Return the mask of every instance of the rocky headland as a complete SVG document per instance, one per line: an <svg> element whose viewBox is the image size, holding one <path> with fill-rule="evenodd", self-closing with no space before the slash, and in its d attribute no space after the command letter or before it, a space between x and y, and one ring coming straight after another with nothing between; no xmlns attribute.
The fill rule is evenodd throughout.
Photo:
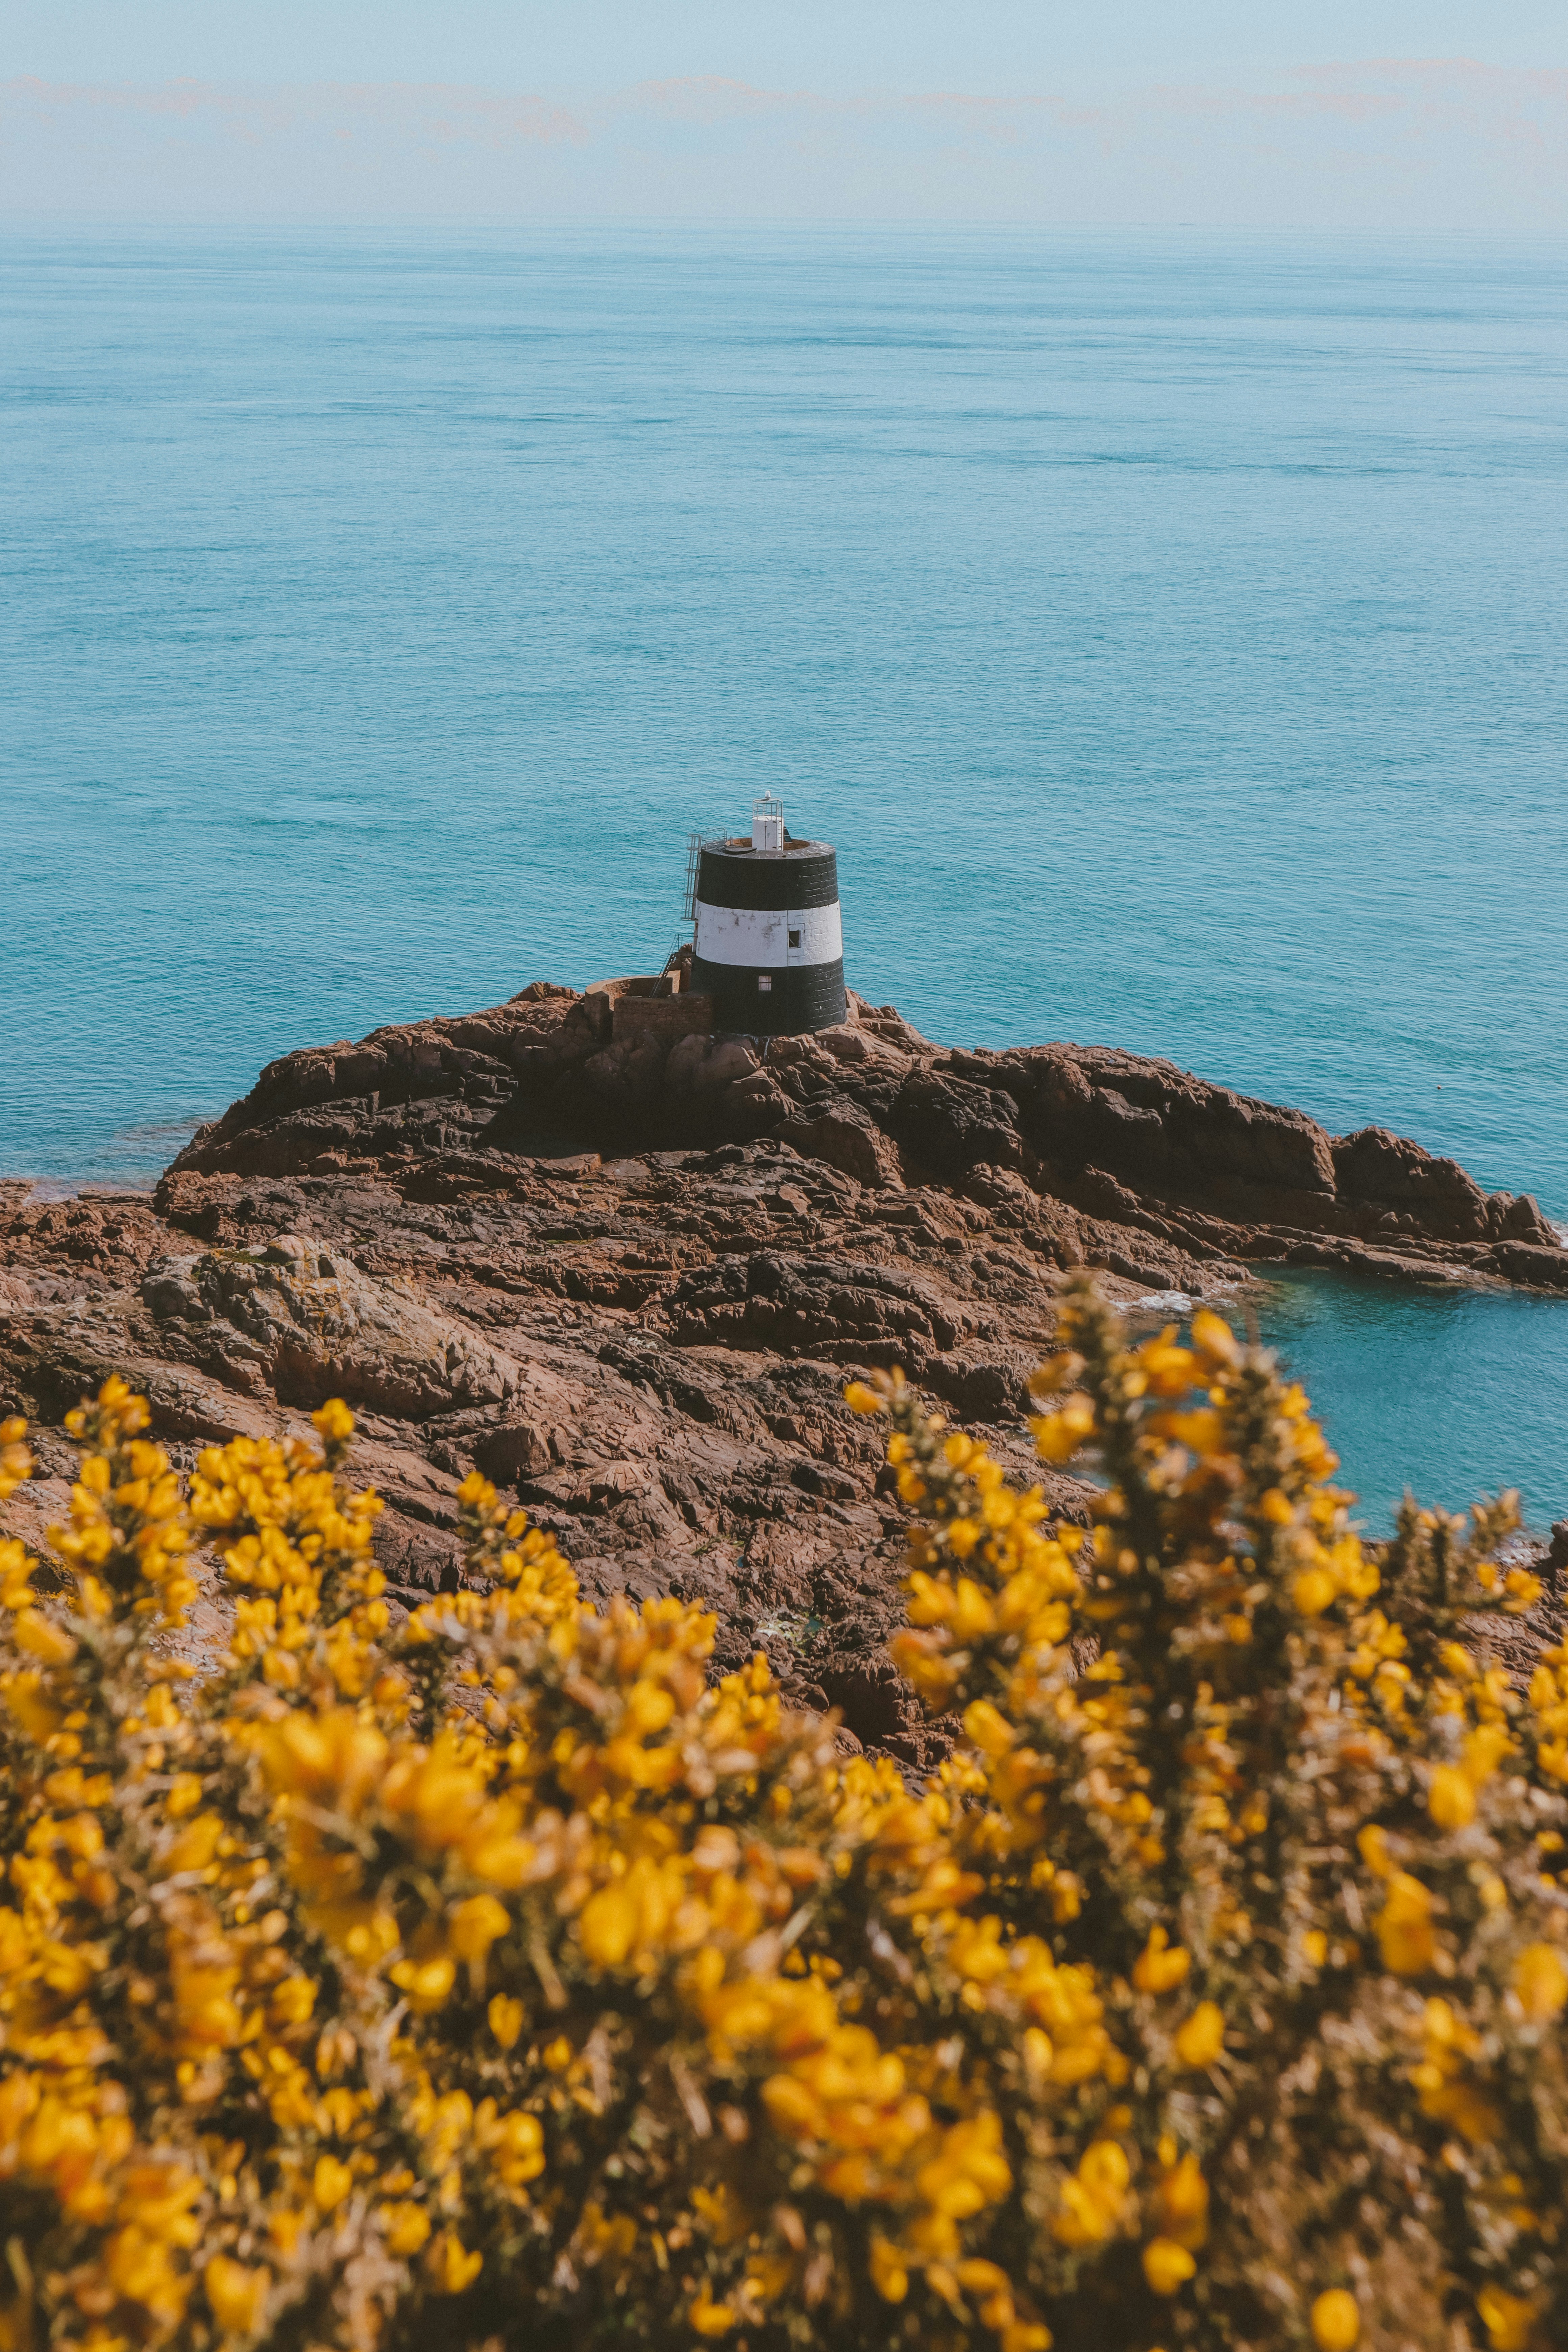
<svg viewBox="0 0 1568 2352"><path fill-rule="evenodd" d="M1227 1289L1267 1265L1325 1265L1377 1278L1568 1289L1568 1253L1529 1196L1486 1195L1460 1167L1376 1127L1335 1139L1301 1113L1247 1098L1153 1058L1057 1044L998 1052L950 1051L856 997L840 1029L767 1041L681 1030L680 1000L622 981L580 993L538 982L502 1006L288 1055L176 1158L153 1192L44 1202L21 1184L0 1187L0 1408L28 1414L45 1476L10 1507L24 1534L61 1515L73 1456L50 1429L111 1370L145 1391L177 1461L228 1433L292 1430L329 1394L345 1395L362 1418L356 1470L386 1497L379 1543L393 1597L405 1603L457 1580L455 1486L476 1465L553 1530L590 1592L676 1591L718 1610L723 1666L763 1644L795 1698L841 1709L848 1732L919 1766L934 1742L882 1648L897 1615L904 1519L875 1434L840 1402L852 1370L898 1363L1016 1469L1033 1473L1025 1381L1051 1342L1055 1293L1083 1265L1126 1299ZM1084 1517L1087 1489L1062 1476L1046 1481L1061 1513Z"/></svg>

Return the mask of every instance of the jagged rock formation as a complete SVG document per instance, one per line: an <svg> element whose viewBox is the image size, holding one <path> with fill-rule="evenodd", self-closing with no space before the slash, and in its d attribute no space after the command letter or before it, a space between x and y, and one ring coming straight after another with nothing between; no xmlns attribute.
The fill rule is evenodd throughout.
<svg viewBox="0 0 1568 2352"><path fill-rule="evenodd" d="M395 1594L406 1600L456 1577L455 1486L476 1465L555 1530L589 1590L701 1596L720 1613L721 1664L763 1643L797 1699L841 1707L851 1731L918 1765L935 1749L881 1647L897 1614L904 1521L874 1433L841 1404L849 1370L898 1362L1026 1475L1026 1375L1050 1342L1055 1292L1072 1265L1094 1265L1122 1296L1198 1291L1243 1279L1249 1263L1321 1263L1430 1281L1521 1281L1568 1290L1568 1256L1531 1201L1484 1195L1461 1169L1375 1128L1339 1140L1299 1113L1248 1100L1155 1060L1058 1045L1000 1054L948 1052L858 999L841 1030L770 1042L640 1033L612 999L537 984L503 1007L288 1055L177 1158L154 1193L40 1203L21 1186L0 1188L0 1404L44 1423L45 1485L24 1507L37 1525L63 1509L71 1456L46 1433L86 1390L117 1369L151 1395L159 1432L183 1459L229 1430L293 1428L328 1393L348 1396L363 1418L359 1471L386 1496L381 1552ZM1059 1510L1083 1517L1086 1489L1064 1477L1047 1482Z"/></svg>
<svg viewBox="0 0 1568 2352"><path fill-rule="evenodd" d="M1337 1139L1300 1112L1251 1100L1157 1059L1057 1044L995 1053L934 1046L896 1014L851 997L851 1022L817 1035L769 1040L618 1031L617 1007L608 990L578 997L539 982L505 1005L474 1015L384 1030L361 1044L310 1049L268 1066L250 1095L193 1140L170 1173L333 1176L424 1163L428 1186L498 1179L506 1161L770 1141L847 1175L870 1192L953 1187L1048 1238L1065 1262L1131 1260L1133 1279L1185 1280L1221 1259L1325 1264L1428 1280L1484 1277L1568 1289L1568 1255L1530 1196L1486 1195L1460 1166L1376 1127Z"/></svg>

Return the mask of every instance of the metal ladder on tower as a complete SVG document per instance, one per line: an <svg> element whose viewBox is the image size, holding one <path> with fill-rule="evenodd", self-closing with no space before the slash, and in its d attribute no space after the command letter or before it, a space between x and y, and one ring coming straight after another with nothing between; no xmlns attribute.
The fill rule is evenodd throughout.
<svg viewBox="0 0 1568 2352"><path fill-rule="evenodd" d="M669 974L675 967L683 950L690 946L695 933L697 896L701 851L709 836L699 831L690 831L688 836L687 862L681 921L687 935L679 939L667 959L662 976Z"/></svg>

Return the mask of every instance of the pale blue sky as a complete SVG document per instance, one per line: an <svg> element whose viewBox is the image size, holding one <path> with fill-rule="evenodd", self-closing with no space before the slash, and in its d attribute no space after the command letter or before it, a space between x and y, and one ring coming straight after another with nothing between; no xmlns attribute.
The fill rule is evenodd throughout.
<svg viewBox="0 0 1568 2352"><path fill-rule="evenodd" d="M1568 233L1568 9L1562 0L9 0L0 40L0 208L16 217L129 215L188 219L520 220L567 217L923 219Z"/></svg>
<svg viewBox="0 0 1568 2352"><path fill-rule="evenodd" d="M1466 58L1501 67L1568 64L1568 10L1560 0L551 0L547 6L519 0L10 0L5 71L56 79L471 81L511 89L605 89L651 78L714 75L836 94L895 87L1004 96L1074 83L1176 78L1227 79L1347 59Z"/></svg>

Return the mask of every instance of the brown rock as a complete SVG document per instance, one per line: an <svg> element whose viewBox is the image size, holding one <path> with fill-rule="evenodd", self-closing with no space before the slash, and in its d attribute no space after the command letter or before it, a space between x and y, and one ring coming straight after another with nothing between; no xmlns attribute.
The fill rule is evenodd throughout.
<svg viewBox="0 0 1568 2352"><path fill-rule="evenodd" d="M458 1575L457 1483L478 1466L555 1533L590 1593L675 1591L716 1612L720 1668L765 1647L793 1697L842 1706L850 1734L923 1769L942 1744L881 1654L900 1614L904 1521L874 1426L848 1413L841 1388L854 1371L899 1363L1025 1479L1038 1474L1023 1421L1027 1371L1049 1348L1063 1269L1087 1262L1123 1297L1235 1282L1249 1262L1328 1263L1391 1279L1516 1281L1568 1290L1568 1256L1531 1202L1482 1194L1460 1171L1379 1129L1336 1141L1300 1113L1251 1101L1157 1061L1069 1045L953 1055L857 998L841 1030L793 1040L611 1034L615 998L533 986L500 1007L285 1056L179 1157L154 1193L42 1202L21 1187L0 1188L0 1404L45 1423L51 1478L69 1475L70 1453L47 1428L114 1370L150 1395L157 1430L188 1467L199 1445L235 1430L300 1432L322 1397L344 1393L361 1412L360 1470L386 1497L376 1544L395 1591L410 1599ZM1054 1508L1081 1518L1087 1490L1048 1478Z"/></svg>
<svg viewBox="0 0 1568 2352"><path fill-rule="evenodd" d="M897 1147L865 1110L846 1098L834 1098L814 1118L793 1117L773 1130L779 1140L788 1144L805 1157L823 1160L872 1189L901 1187L903 1180Z"/></svg>
<svg viewBox="0 0 1568 2352"><path fill-rule="evenodd" d="M255 1393L272 1393L279 1402L316 1406L333 1394L404 1419L421 1420L458 1404L502 1401L517 1391L517 1363L462 1326L433 1312L401 1277L380 1283L363 1275L346 1254L316 1245L289 1232L254 1250L217 1251L192 1260L161 1258L142 1285L143 1299L159 1323L182 1323L191 1352L221 1378Z"/></svg>
<svg viewBox="0 0 1568 2352"><path fill-rule="evenodd" d="M547 1471L552 1460L547 1433L527 1420L504 1423L479 1438L472 1449L475 1463L487 1477L502 1486L513 1486Z"/></svg>

